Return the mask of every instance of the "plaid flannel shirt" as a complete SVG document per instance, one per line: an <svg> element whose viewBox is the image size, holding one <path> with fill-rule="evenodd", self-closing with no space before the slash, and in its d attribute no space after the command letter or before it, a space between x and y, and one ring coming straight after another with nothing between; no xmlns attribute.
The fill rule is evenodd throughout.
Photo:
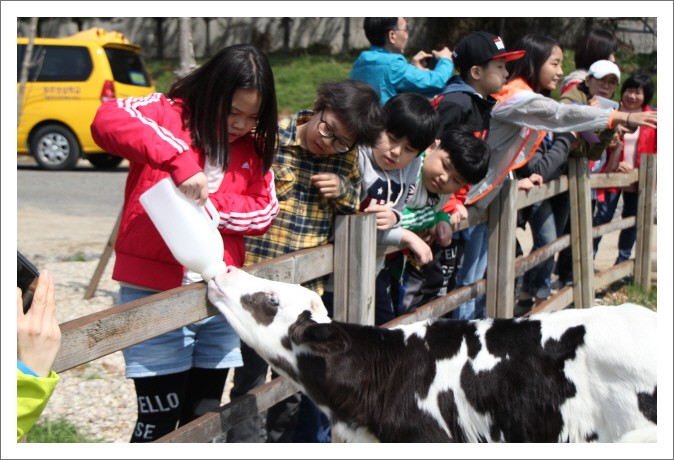
<svg viewBox="0 0 674 460"><path fill-rule="evenodd" d="M333 234L335 218L337 214L353 214L358 210L361 180L358 168L358 158L357 149L353 149L347 153L322 156L317 156L300 146L300 140L297 136L297 127L310 121L314 113L310 111L299 111L289 122L279 127L279 148L272 168L280 210L273 224L263 236L246 237L246 265L267 260L299 250L320 246L328 243ZM330 172L339 176L341 181L339 197L328 199L324 198L310 180L313 175ZM321 294L328 277L323 276L302 285Z"/></svg>

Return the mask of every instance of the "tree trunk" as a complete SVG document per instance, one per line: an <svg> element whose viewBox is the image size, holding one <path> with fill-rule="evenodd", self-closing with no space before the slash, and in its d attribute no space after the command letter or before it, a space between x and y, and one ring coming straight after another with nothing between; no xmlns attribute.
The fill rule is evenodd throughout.
<svg viewBox="0 0 674 460"><path fill-rule="evenodd" d="M283 53L289 53L290 47L290 30L292 18L286 17L282 18L283 38Z"/></svg>
<svg viewBox="0 0 674 460"><path fill-rule="evenodd" d="M191 18L187 17L181 17L179 20L179 67L175 73L178 78L188 74L197 67L194 55L191 27Z"/></svg>
<svg viewBox="0 0 674 460"><path fill-rule="evenodd" d="M19 84L19 87L17 103L17 127L20 122L23 105L23 96L29 72L31 65L32 53L35 35L37 30L38 18L36 17L31 17L30 21L28 37L28 43L26 47L21 69Z"/></svg>
<svg viewBox="0 0 674 460"><path fill-rule="evenodd" d="M156 22L156 29L155 33L157 48L157 56L156 54L157 59L164 59L163 48L164 44L163 43L163 25L165 18L161 17L156 17L158 18L154 18Z"/></svg>
<svg viewBox="0 0 674 460"><path fill-rule="evenodd" d="M203 18L205 22L205 36L206 34L205 48L204 57L210 58L211 56L210 34L210 21L214 18L208 17L204 17L206 18Z"/></svg>
<svg viewBox="0 0 674 460"><path fill-rule="evenodd" d="M343 41L341 53L345 55L349 53L350 47L349 43L350 33L350 17L345 17L344 20L344 26Z"/></svg>

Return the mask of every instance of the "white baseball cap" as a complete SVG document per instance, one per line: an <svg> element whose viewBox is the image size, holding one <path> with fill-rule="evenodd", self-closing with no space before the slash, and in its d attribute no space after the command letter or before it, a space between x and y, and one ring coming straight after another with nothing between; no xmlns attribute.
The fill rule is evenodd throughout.
<svg viewBox="0 0 674 460"><path fill-rule="evenodd" d="M613 62L606 60L600 60L593 63L587 71L587 75L593 77L597 79L602 79L607 75L611 74L616 76L618 80L618 84L620 84L620 71L617 65Z"/></svg>

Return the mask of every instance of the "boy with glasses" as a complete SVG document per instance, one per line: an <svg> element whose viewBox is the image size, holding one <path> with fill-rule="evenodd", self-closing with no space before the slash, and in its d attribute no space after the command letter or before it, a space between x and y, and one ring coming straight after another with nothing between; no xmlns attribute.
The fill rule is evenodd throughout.
<svg viewBox="0 0 674 460"><path fill-rule="evenodd" d="M312 110L300 111L287 123L279 127L279 148L272 168L276 193L280 210L272 226L264 235L246 238L246 265L267 260L300 250L327 244L333 232L335 219L338 214L348 215L357 212L360 202L361 177L358 168L357 145L375 146L384 127L381 107L375 90L364 82L346 80L321 84ZM240 342L244 365L236 370L231 396L232 400L265 383L268 364L243 342ZM267 416L268 442L291 442L299 401L299 397L295 395L269 409ZM255 416L229 431L228 442L259 442L259 421ZM302 284L321 295L329 276L325 276Z"/></svg>
<svg viewBox="0 0 674 460"><path fill-rule="evenodd" d="M388 17L384 18L364 18L364 28L366 36L371 45L370 49L362 52L354 63L349 79L367 82L379 92L381 105L397 94L407 92L419 93L430 98L439 93L444 87L452 75L454 68L451 51L446 47L438 51L434 50L430 54L420 50L408 63L403 55L410 32L404 17ZM433 69L429 68L427 63L429 58L434 58L438 61Z"/></svg>

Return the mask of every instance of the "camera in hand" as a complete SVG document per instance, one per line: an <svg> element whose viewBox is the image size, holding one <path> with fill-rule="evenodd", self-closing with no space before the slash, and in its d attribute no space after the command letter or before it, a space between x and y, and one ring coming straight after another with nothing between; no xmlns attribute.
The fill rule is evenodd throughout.
<svg viewBox="0 0 674 460"><path fill-rule="evenodd" d="M17 252L17 286L22 290L23 307L24 313L27 313L32 303L33 295L37 285L37 279L39 275L39 272L35 266L18 251Z"/></svg>
<svg viewBox="0 0 674 460"><path fill-rule="evenodd" d="M434 70L438 61L438 58L434 55L432 56L424 59L424 66L430 70Z"/></svg>

